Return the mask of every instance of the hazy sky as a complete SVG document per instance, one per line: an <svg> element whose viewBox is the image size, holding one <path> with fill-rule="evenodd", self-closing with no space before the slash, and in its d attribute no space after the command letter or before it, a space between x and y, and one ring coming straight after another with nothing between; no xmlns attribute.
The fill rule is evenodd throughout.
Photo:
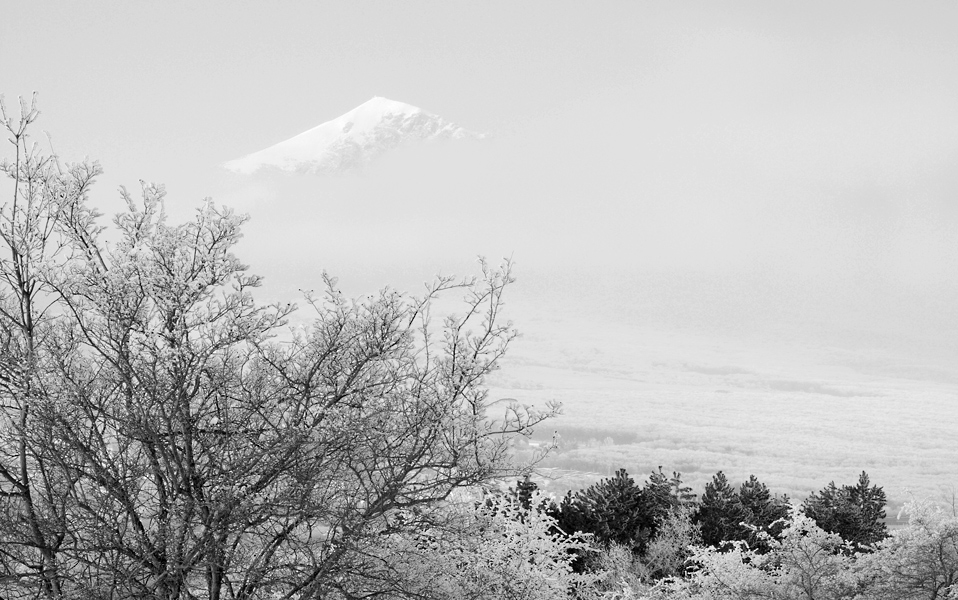
<svg viewBox="0 0 958 600"><path fill-rule="evenodd" d="M115 187L142 179L167 183L172 211L191 207L207 195L253 214L243 258L294 290L323 269L389 279L404 268L415 278L470 261L477 254L513 255L530 288L567 299L569 312L605 302L612 313L747 328L749 319L844 322L859 330L924 332L930 343L955 349L958 200L958 4L951 2L503 2L278 2L4 2L0 24L0 89L9 104L36 89L43 114L40 124L66 158L95 157L105 169L96 201L108 211L116 209ZM494 134L490 142L447 152L387 158L367 176L324 180L244 178L223 172L220 163L269 146L337 116L376 95L416 105L470 129Z"/></svg>

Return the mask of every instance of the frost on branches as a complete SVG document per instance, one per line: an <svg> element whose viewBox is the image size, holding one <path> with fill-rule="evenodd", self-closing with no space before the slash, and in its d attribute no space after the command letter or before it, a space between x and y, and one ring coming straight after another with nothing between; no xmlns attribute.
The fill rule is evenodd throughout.
<svg viewBox="0 0 958 600"><path fill-rule="evenodd" d="M483 263L480 277L465 280L439 279L420 298L389 291L363 301L346 300L327 277L322 293L308 298L311 325L288 326L291 307L258 305L250 292L260 283L232 253L244 218L205 201L191 222L172 226L163 215L163 187L144 183L138 200L124 190L128 210L115 218L109 237L86 197L100 168L95 164L64 165L29 142L28 131L38 112L22 102L20 118L2 115L15 151L2 167L11 186L0 216L0 234L6 255L0 261L0 591L3 598L349 598L355 584L369 592L371 583L355 574L388 535L406 530L389 515L434 504L458 490L511 472L509 438L528 433L555 408L538 413L491 402L483 385L516 333L501 317L502 294L512 279L508 262L497 270ZM434 324L429 313L436 299L451 293L463 297L461 313ZM389 590L395 583L384 579L376 590Z"/></svg>
<svg viewBox="0 0 958 600"><path fill-rule="evenodd" d="M404 581L401 597L447 600L465 598L477 600L508 598L519 600L546 600L593 597L593 587L600 574L574 573L572 565L578 551L591 550L590 537L580 533L567 535L556 526L556 522L545 510L547 503L540 492L533 492L531 507L525 508L515 497L493 496L483 503L454 506L447 509L453 518L444 520L443 526L424 526L417 537L395 536L384 545L380 559L403 577L393 578Z"/></svg>
<svg viewBox="0 0 958 600"><path fill-rule="evenodd" d="M761 554L743 542L735 542L732 548L697 547L693 549L690 563L693 573L686 579L663 580L653 587L644 589L634 586L618 597L625 599L688 600L952 600L958 598L958 515L927 501L912 501L902 511L910 517L907 525L894 531L888 538L862 552L860 545L844 541L839 535L824 531L797 507L793 507L780 535L774 537L761 532L769 550Z"/></svg>

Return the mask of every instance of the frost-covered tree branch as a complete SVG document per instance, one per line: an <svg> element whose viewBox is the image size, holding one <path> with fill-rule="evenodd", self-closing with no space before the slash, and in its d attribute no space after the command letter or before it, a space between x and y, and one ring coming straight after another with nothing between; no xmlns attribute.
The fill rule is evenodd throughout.
<svg viewBox="0 0 958 600"><path fill-rule="evenodd" d="M2 114L16 152L2 169L15 185L0 215L0 235L8 251L0 263L0 423L0 566L3 597L176 598L322 598L352 595L353 570L396 526L397 513L434 506L459 489L515 472L508 439L525 433L554 412L496 406L483 386L516 335L511 324L502 322L503 292L513 280L509 262L496 269L483 262L475 279L439 278L421 298L386 290L373 297L348 301L328 276L322 295L306 297L312 323L290 327L291 306L260 306L251 293L260 283L233 254L245 218L206 200L187 224L167 223L163 186L142 183L139 198L121 188L128 209L114 219L111 243L86 196L100 170L96 164L62 166L55 156L27 143L27 133L38 112L25 104L19 121ZM448 316L434 333L431 317L439 298L463 295L462 316Z"/></svg>

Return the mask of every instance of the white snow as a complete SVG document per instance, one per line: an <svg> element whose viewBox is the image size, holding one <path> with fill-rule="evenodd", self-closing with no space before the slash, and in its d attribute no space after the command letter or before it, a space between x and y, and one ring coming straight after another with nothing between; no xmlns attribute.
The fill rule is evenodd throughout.
<svg viewBox="0 0 958 600"><path fill-rule="evenodd" d="M367 163L387 150L412 140L429 140L443 138L457 139L466 137L481 138L485 136L466 130L411 105L381 97L375 97L343 115L265 149L225 163L224 167L237 173L251 174L265 166L291 172L341 172Z"/></svg>

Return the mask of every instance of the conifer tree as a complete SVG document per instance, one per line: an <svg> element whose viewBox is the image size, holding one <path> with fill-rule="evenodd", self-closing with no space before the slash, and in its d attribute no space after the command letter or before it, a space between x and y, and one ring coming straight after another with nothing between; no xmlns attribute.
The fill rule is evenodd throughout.
<svg viewBox="0 0 958 600"><path fill-rule="evenodd" d="M636 555L643 554L661 525L679 509L690 505L694 499L690 488L682 484L680 474L674 472L670 479L659 467L641 487L629 476L625 469L618 470L614 476L600 481L586 489L567 494L556 510L557 523L567 532L580 531L594 534L597 542L606 547L613 544L628 548Z"/></svg>
<svg viewBox="0 0 958 600"><path fill-rule="evenodd" d="M761 482L753 475L736 490L729 483L724 473L720 471L714 476L712 481L707 484L694 520L701 525L704 544L721 548L729 542L743 541L759 551L767 550L766 537L760 533L774 533L781 530L781 525L773 525L788 515L789 507L787 498L779 498L772 495L765 484Z"/></svg>
<svg viewBox="0 0 958 600"><path fill-rule="evenodd" d="M719 546L726 541L736 540L740 529L739 523L746 517L739 502L737 493L729 483L724 473L720 470L705 487L694 521L701 525L702 539L705 544L711 546Z"/></svg>
<svg viewBox="0 0 958 600"><path fill-rule="evenodd" d="M765 484L759 481L755 475L750 475L749 480L743 483L739 491L737 500L743 514L743 524L739 531L738 539L743 539L752 547L762 551L767 550L767 537L759 534L759 532L769 533L774 536L781 532L785 525L783 520L789 515L790 506L787 497L780 498L773 496Z"/></svg>
<svg viewBox="0 0 958 600"><path fill-rule="evenodd" d="M571 513L564 523L574 523L577 530L594 534L597 541L603 544L615 543L629 547L637 546L641 538L643 528L648 526L650 520L648 516L641 513L642 490L623 468L612 477L599 481L588 488L568 497L561 508L563 512Z"/></svg>
<svg viewBox="0 0 958 600"><path fill-rule="evenodd" d="M681 473L677 472L673 472L673 474L669 481L672 495L677 501L678 505L684 507L693 507L697 504L696 496L691 487L684 484L681 478Z"/></svg>
<svg viewBox="0 0 958 600"><path fill-rule="evenodd" d="M858 550L863 550L888 536L887 527L884 522L885 516L886 495L882 488L871 484L867 473L863 471L856 485L846 485L839 487L832 481L818 493L811 494L803 504L803 511L817 523L825 531L838 534Z"/></svg>

